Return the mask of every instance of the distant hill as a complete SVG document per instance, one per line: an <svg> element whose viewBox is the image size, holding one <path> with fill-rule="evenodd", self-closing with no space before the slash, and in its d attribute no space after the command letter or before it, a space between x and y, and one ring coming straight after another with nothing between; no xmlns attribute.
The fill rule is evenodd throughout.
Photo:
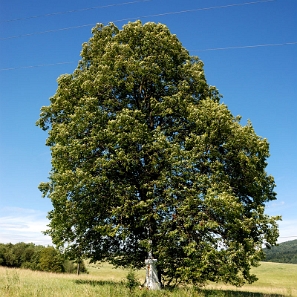
<svg viewBox="0 0 297 297"><path fill-rule="evenodd" d="M288 263L297 264L297 240L291 240L293 241L289 241L281 243L277 246L275 246L270 249L265 248L264 251L266 255L266 258L262 261L273 262L284 263Z"/></svg>

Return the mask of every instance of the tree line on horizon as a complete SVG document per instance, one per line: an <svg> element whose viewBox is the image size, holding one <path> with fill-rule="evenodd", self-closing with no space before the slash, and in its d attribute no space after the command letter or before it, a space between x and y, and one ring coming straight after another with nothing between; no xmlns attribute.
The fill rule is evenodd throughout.
<svg viewBox="0 0 297 297"><path fill-rule="evenodd" d="M68 259L57 249L52 246L48 246L36 245L33 243L28 243L20 242L15 244L9 243L6 244L0 243L0 266L4 266L12 268L21 268L33 270L50 272L59 273L77 273L77 264L75 261ZM79 264L79 272L86 273L87 271L83 261Z"/></svg>
<svg viewBox="0 0 297 297"><path fill-rule="evenodd" d="M270 249L264 249L265 257L266 258L262 261L271 262L286 263L297 264L297 239L295 240L284 242L282 243L277 246L275 246Z"/></svg>

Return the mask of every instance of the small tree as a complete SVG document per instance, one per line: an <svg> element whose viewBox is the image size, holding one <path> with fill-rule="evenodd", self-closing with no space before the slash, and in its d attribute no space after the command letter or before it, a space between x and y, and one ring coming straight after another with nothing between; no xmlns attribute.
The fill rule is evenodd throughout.
<svg viewBox="0 0 297 297"><path fill-rule="evenodd" d="M265 215L265 203L275 199L274 179L265 172L269 152L267 140L256 135L251 124L241 126L239 117L234 117L225 105L220 103L220 96L216 88L208 85L204 76L203 63L196 57L191 56L176 37L163 24L136 22L125 25L121 31L112 23L106 26L99 24L92 31L93 35L89 42L84 43L81 54L82 58L73 74L62 75L58 80L58 88L49 105L42 108L40 118L37 123L42 129L49 130L47 145L51 147L52 169L48 182L40 184L39 189L52 200L53 209L48 216L50 223L47 233L52 237L53 243L75 257L85 255L94 261L106 260L116 265L141 268L149 250L158 260L158 269L166 285L181 282L203 283L208 280L228 282L237 285L255 281L255 276L250 274L250 268L263 258L262 244L266 242L275 245L278 235L276 218Z"/></svg>
<svg viewBox="0 0 297 297"><path fill-rule="evenodd" d="M49 246L41 250L39 262L39 269L43 271L54 272L58 273L60 272L64 272L63 261L62 254L61 256L54 247Z"/></svg>

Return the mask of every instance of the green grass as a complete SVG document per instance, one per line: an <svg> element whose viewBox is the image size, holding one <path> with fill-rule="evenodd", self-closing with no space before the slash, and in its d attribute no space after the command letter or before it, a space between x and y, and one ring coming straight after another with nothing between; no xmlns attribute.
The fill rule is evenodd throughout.
<svg viewBox="0 0 297 297"><path fill-rule="evenodd" d="M100 265L92 264L86 264L90 274L82 274L78 276L66 274L58 274L18 269L10 269L0 266L0 296L11 297L19 296L28 297L32 296L53 297L75 297L94 296L111 297L140 296L197 297L235 297L239 296L250 297L270 297L293 296L297 297L297 265L293 264L286 264L263 262L260 267L255 268L254 271L260 280L251 285L246 285L241 288L220 284L209 284L204 290L196 290L193 288L180 288L172 291L166 290L152 292L142 289L137 288L132 293L127 289L123 283L129 270L119 269L114 269L111 265L105 264ZM144 269L136 273L139 280L143 282L145 274Z"/></svg>
<svg viewBox="0 0 297 297"><path fill-rule="evenodd" d="M276 294L288 296L297 296L297 265L295 264L274 263L270 262L262 262L260 266L252 269L252 272L257 275L258 281L250 285L245 285L240 288L236 288L236 291L245 292L256 292L264 294ZM215 284L211 284L207 286L208 288L226 290L234 290L234 287L227 285Z"/></svg>

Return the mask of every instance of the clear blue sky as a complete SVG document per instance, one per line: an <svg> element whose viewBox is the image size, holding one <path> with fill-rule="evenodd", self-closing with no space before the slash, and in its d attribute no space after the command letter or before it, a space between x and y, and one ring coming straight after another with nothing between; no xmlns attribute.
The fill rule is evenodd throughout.
<svg viewBox="0 0 297 297"><path fill-rule="evenodd" d="M56 91L56 80L61 74L73 72L80 57L81 44L91 38L91 28L97 23L115 22L119 28L129 21L140 19L144 22L150 21L164 23L181 41L191 54L199 56L204 61L206 77L209 84L215 85L224 96L222 100L227 105L234 115L242 115L242 125L250 118L257 134L269 140L271 156L268 160L267 171L276 178L278 199L267 205L267 215L283 215L283 220L280 224L280 242L297 238L297 124L296 120L297 100L297 0L256 1L242 0L154 0L147 1L125 0L90 0L86 1L54 0L0 0L0 242L34 242L40 244L50 244L50 239L41 234L40 230L45 230L47 222L46 215L51 208L50 199L43 199L36 186L42 181L46 181L50 170L50 149L44 145L47 134L35 126L41 106L49 104L49 99Z"/></svg>

